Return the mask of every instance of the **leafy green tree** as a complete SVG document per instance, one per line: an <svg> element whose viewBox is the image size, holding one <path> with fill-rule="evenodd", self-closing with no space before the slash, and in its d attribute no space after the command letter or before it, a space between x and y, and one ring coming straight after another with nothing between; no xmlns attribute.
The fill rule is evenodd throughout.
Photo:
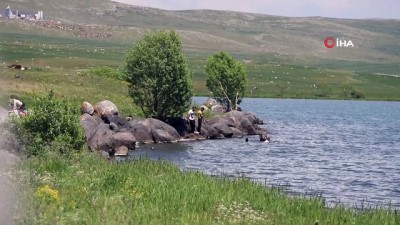
<svg viewBox="0 0 400 225"><path fill-rule="evenodd" d="M133 99L134 103L140 107L146 117L154 117L163 120L167 120L168 118L181 116L189 107L193 93L193 88L191 80L191 76L187 66L186 60L182 52L181 42L178 34L174 31L159 31L149 34L132 46L127 52L125 58L125 71L127 79L129 83L129 94Z"/></svg>
<svg viewBox="0 0 400 225"><path fill-rule="evenodd" d="M227 52L221 51L209 57L208 59L206 68L207 78L206 84L208 88L213 94L215 99L219 102L228 110L236 110L238 105L240 104L245 93L247 86L247 74L245 68L241 63L230 56Z"/></svg>

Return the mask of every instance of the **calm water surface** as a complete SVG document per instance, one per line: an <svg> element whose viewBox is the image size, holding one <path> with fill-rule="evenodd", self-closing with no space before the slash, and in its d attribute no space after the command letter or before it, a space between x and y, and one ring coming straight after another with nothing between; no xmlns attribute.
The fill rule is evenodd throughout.
<svg viewBox="0 0 400 225"><path fill-rule="evenodd" d="M184 169L190 169L201 170L209 174L243 175L248 177L265 179L269 185L286 184L291 184L290 191L301 193L315 193L322 192L328 203L342 202L352 206L360 206L362 202L374 205L391 203L400 208L400 102L331 101L315 100L245 99L241 106L246 110L253 112L263 119L272 139L272 143L260 143L257 137L250 137L250 143L245 143L244 139L211 140L202 142L184 143L165 145L154 145L155 150L149 150L150 146L143 146L134 153L135 157L146 156L152 159L159 159L171 161ZM195 102L203 103L205 98L196 98Z"/></svg>

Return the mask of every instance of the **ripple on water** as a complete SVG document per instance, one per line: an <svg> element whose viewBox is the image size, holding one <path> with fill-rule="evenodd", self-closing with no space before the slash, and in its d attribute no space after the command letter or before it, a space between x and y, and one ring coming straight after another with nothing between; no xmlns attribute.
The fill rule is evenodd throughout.
<svg viewBox="0 0 400 225"><path fill-rule="evenodd" d="M265 182L269 185L273 185L290 183L291 187L290 191L298 193L318 193L322 192L327 201L332 204L339 201L352 206L360 206L363 202L372 204L387 203L400 207L400 113L400 102L372 102L305 100L249 99L245 99L242 105L244 109L256 113L266 122L266 126L272 139L272 143L260 143L257 137L250 137L250 143L245 143L243 139L208 141L167 145L156 148L155 152L144 149L135 152L135 156L141 156L145 155L153 159L163 159L171 161L184 169L194 169L201 170L209 174L244 175ZM205 99L197 99L199 103Z"/></svg>

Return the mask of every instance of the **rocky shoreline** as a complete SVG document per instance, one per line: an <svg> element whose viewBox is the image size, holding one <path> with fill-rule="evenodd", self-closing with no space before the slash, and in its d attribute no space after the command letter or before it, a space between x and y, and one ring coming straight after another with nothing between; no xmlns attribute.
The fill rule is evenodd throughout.
<svg viewBox="0 0 400 225"><path fill-rule="evenodd" d="M188 141L193 141L211 139L238 138L248 135L263 135L267 133L267 130L258 126L263 124L262 120L252 113L240 111L234 111L222 113L204 121L201 130L200 134L189 133L190 129L189 126L184 118L175 118L170 120L168 124L160 120L152 118L143 119L125 118L120 116L117 106L111 102L106 100L98 103L93 106L88 102L84 102L81 107L82 114L80 123L84 129L87 144L90 151L99 151L110 156L122 156L127 155L129 150L135 150L137 144L162 143L174 143ZM210 110L211 107L203 106Z"/></svg>

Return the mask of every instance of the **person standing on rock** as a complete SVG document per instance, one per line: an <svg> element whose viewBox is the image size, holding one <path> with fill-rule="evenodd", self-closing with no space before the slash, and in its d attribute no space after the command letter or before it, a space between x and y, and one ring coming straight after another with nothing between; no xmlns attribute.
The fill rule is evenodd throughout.
<svg viewBox="0 0 400 225"><path fill-rule="evenodd" d="M200 107L202 108L198 111L197 117L198 115L198 123L197 132L200 133L201 131L202 123L204 119L204 109L205 111L204 107Z"/></svg>
<svg viewBox="0 0 400 225"><path fill-rule="evenodd" d="M196 109L194 105L191 110L190 109L188 113L187 120L188 120L190 125L191 133L195 133L195 109Z"/></svg>

